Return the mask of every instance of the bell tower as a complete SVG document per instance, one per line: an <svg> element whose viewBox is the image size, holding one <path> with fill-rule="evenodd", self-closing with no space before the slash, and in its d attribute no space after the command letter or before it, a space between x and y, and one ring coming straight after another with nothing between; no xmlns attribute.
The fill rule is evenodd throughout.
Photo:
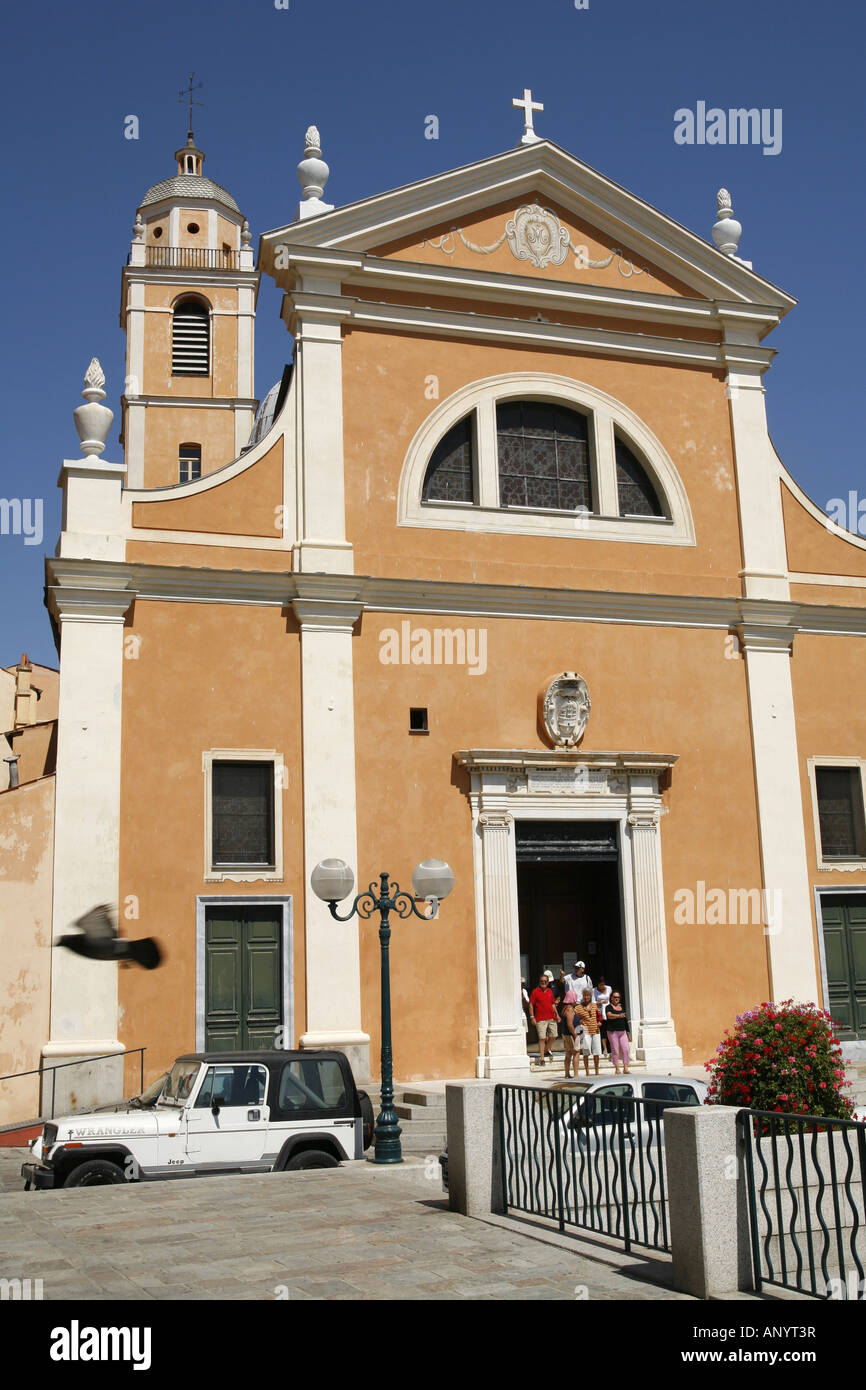
<svg viewBox="0 0 866 1390"><path fill-rule="evenodd" d="M250 436L257 402L254 398L254 319L260 277L255 269L249 226L231 194L203 174L204 153L197 147L191 127L185 145L175 152L177 173L148 189L137 211L130 253L122 277L121 325L126 333L126 376L121 435L127 469L127 487L153 488L195 481L236 458Z"/></svg>

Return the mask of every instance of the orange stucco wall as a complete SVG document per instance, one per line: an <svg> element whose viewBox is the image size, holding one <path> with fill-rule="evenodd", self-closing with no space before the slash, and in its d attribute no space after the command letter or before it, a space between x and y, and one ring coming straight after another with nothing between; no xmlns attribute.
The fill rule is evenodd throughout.
<svg viewBox="0 0 866 1390"><path fill-rule="evenodd" d="M537 586L740 595L741 556L728 409L722 380L705 370L598 359L578 355L395 334L352 332L344 340L344 428L348 534L356 549L356 570L360 573ZM480 379L515 371L551 373L594 385L629 406L657 434L685 483L695 522L697 546L670 546L593 540L586 536L551 538L472 533L471 546L462 530L396 528L397 489L404 460L415 432L437 406L459 388ZM438 377L439 401L424 397L429 376Z"/></svg>
<svg viewBox="0 0 866 1390"><path fill-rule="evenodd" d="M485 675L470 676L465 668L381 664L381 632L398 627L405 614L367 613L355 646L355 676L360 880L386 868L407 885L416 862L431 855L447 859L457 881L437 923L427 927L414 920L395 924L392 942L395 1065L400 1078L472 1074L477 1043L475 911L468 778L452 759L457 750L472 748L542 749L537 728L537 693L552 671L578 668L590 684L593 707L582 751L620 749L680 755L673 772L661 829L673 1014L686 1061L706 1061L737 1013L767 997L766 941L761 925L676 925L673 894L680 888L762 888L744 665L720 632L498 619L460 624L487 629L488 666ZM377 996L378 946L373 926L362 927L364 1027L378 1040ZM427 706L431 732L427 738L407 733L409 706ZM456 620L412 615L413 627L457 626Z"/></svg>
<svg viewBox="0 0 866 1390"><path fill-rule="evenodd" d="M156 936L166 957L160 970L119 972L120 1037L130 1048L147 1044L146 1078L154 1078L181 1052L195 1045L195 908L197 895L292 895L294 916L295 1031L298 1036L305 1028L304 880L303 876L299 637L281 610L229 605L136 601L127 631L141 639L137 657L124 662L119 896L122 916L127 899L136 899L139 917L123 925L130 934ZM204 882L204 784L202 752L212 749L272 749L283 755L288 774L282 802L285 881Z"/></svg>
<svg viewBox="0 0 866 1390"><path fill-rule="evenodd" d="M809 514L782 482L781 491L789 570L796 573L812 573L862 577L866 576L866 549L854 544L830 530L830 520L825 526ZM835 602L828 589L827 602Z"/></svg>
<svg viewBox="0 0 866 1390"><path fill-rule="evenodd" d="M281 437L263 457L231 479L198 493L172 499L133 502L133 527L182 531L197 531L222 534L260 536L273 539L280 535L277 527L278 511L283 501L283 441Z"/></svg>
<svg viewBox="0 0 866 1390"><path fill-rule="evenodd" d="M807 760L843 757L866 758L866 643L855 637L809 634L799 634L794 641L792 672L808 865L811 884L822 889L862 887L866 884L866 870L818 869L818 841ZM816 970L820 979L816 939Z"/></svg>

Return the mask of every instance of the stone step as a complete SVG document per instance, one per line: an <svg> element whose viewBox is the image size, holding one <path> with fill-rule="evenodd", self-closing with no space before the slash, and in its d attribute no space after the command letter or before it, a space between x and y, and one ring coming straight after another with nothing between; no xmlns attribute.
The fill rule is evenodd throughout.
<svg viewBox="0 0 866 1390"><path fill-rule="evenodd" d="M445 1096L444 1091L427 1091L407 1088L402 1091L402 1102L408 1105L432 1108L445 1108Z"/></svg>
<svg viewBox="0 0 866 1390"><path fill-rule="evenodd" d="M443 1097L442 1104L437 1106L420 1105L415 1103L410 1104L399 1102L395 1104L395 1110L400 1118L412 1121L441 1121L444 1125L446 1110Z"/></svg>
<svg viewBox="0 0 866 1390"><path fill-rule="evenodd" d="M446 1148L446 1136L444 1132L439 1136L420 1136L404 1133L401 1137L401 1147L405 1153L437 1156Z"/></svg>

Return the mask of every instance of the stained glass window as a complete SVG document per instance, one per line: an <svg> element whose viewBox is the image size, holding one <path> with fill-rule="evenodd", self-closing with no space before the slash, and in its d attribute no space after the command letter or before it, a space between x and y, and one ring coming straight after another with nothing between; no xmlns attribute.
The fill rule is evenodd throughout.
<svg viewBox="0 0 866 1390"><path fill-rule="evenodd" d="M508 402L497 406L497 435L500 505L573 511L592 509L587 418L576 412L544 402Z"/></svg>
<svg viewBox="0 0 866 1390"><path fill-rule="evenodd" d="M472 440L472 417L468 416L450 429L441 440L434 451L426 472L422 496L424 502L441 501L475 503L475 491Z"/></svg>
<svg viewBox="0 0 866 1390"><path fill-rule="evenodd" d="M860 774L857 768L825 768L816 768L816 780L822 857L827 858L856 858L866 855L866 847L864 843L863 804Z"/></svg>
<svg viewBox="0 0 866 1390"><path fill-rule="evenodd" d="M632 452L620 439L616 437L615 448L619 512L621 516L664 516L655 490L644 468Z"/></svg>
<svg viewBox="0 0 866 1390"><path fill-rule="evenodd" d="M273 762L214 762L212 776L212 843L214 867L256 866L273 868L274 864L274 806L273 802L274 770Z"/></svg>

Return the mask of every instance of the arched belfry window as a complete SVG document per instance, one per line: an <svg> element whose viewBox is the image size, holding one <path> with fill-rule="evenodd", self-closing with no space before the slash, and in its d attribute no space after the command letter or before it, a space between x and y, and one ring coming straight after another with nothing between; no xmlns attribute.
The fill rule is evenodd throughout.
<svg viewBox="0 0 866 1390"><path fill-rule="evenodd" d="M587 418L583 415L561 406L541 401L508 401L497 405L496 418L500 506L571 511L592 509Z"/></svg>
<svg viewBox="0 0 866 1390"><path fill-rule="evenodd" d="M646 470L632 451L618 436L615 441L616 474L619 511L620 516L645 516L662 517L664 513L655 488Z"/></svg>
<svg viewBox="0 0 866 1390"><path fill-rule="evenodd" d="M172 319L172 376L208 376L210 372L210 327L208 306L200 300L193 298L179 300L174 307Z"/></svg>
<svg viewBox="0 0 866 1390"><path fill-rule="evenodd" d="M474 504L475 497L472 418L466 417L447 431L434 450L424 480L422 497L424 502L444 501Z"/></svg>

